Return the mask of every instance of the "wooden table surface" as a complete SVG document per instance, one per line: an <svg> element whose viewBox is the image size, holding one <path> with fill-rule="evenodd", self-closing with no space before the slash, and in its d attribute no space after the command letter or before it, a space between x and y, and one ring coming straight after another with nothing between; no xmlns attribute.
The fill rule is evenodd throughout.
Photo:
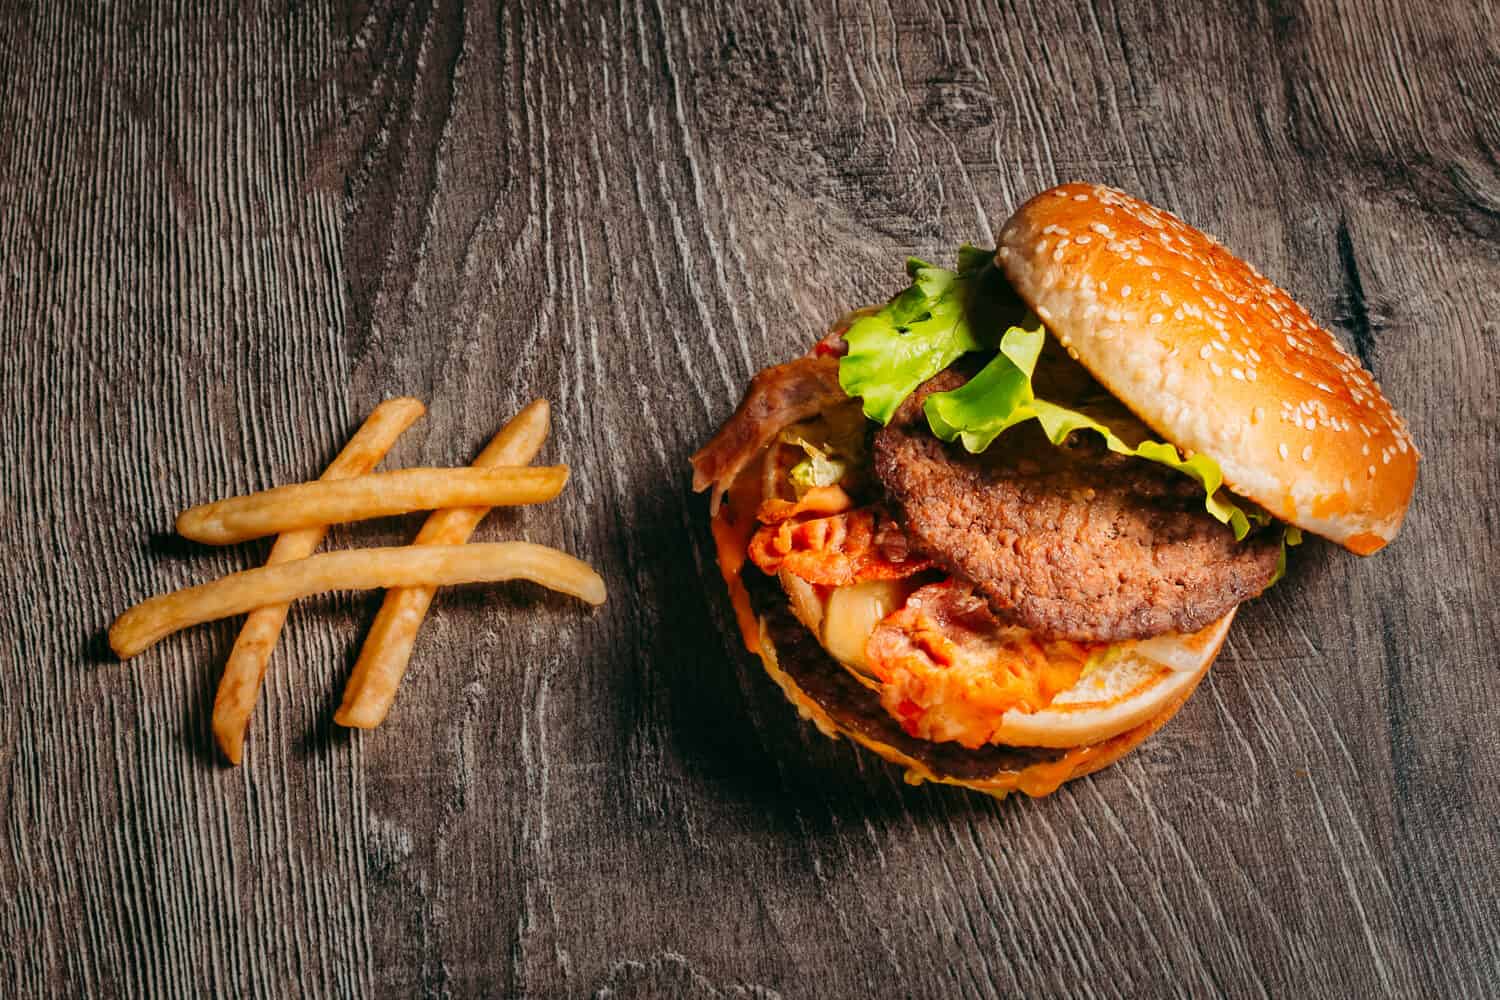
<svg viewBox="0 0 1500 1000"><path fill-rule="evenodd" d="M218 4L6 3L0 17L0 377L4 550L0 635L0 996L84 996L1493 996L1500 987L1500 701L1496 697L1500 248L1500 23L1490 2L1065 3L603 4ZM898 771L803 724L736 641L686 458L730 412L752 371L801 351L831 317L900 288L903 254L948 260L960 241L990 242L1013 206L1067 178L1113 183L1180 212L1282 282L1373 369L1426 453L1415 503L1397 542L1368 560L1316 541L1295 552L1291 578L1244 608L1220 662L1175 722L1122 764L1040 801L904 785ZM212 498L316 476L377 401L401 393L430 403L387 464L466 464L507 416L536 395L554 401L557 428L542 457L574 468L560 502L489 519L479 538L521 537L564 547L599 565L613 596L598 612L524 585L468 588L440 595L393 714L383 729L350 735L331 716L379 595L314 598L294 608L237 770L217 760L207 723L236 621L196 628L121 666L102 642L112 616L147 595L260 563L265 544L210 550L171 537L174 512ZM406 543L419 517L336 530L332 547Z"/></svg>

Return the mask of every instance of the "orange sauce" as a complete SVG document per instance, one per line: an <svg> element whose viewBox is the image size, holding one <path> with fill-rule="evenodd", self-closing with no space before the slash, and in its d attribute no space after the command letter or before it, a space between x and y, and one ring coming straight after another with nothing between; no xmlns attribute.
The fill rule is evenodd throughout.
<svg viewBox="0 0 1500 1000"><path fill-rule="evenodd" d="M752 507L759 498L758 484L753 476L740 476L711 522L711 530L715 543L717 560L728 590L738 626L747 650L756 654L760 650L758 618L752 610L748 593L741 578L750 539L757 527Z"/></svg>
<svg viewBox="0 0 1500 1000"><path fill-rule="evenodd" d="M1076 768L1095 754L1096 746L1073 748L1061 758L1054 762L1031 765L1017 774L1014 785L1016 789L1031 797L1041 797L1055 792L1074 772Z"/></svg>

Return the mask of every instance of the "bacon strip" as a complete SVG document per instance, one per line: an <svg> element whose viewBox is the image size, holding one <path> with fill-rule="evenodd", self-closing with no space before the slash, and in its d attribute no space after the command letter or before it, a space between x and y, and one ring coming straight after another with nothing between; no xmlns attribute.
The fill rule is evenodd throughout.
<svg viewBox="0 0 1500 1000"><path fill-rule="evenodd" d="M756 514L757 520L765 524L776 524L803 514L834 515L853 509L853 502L840 486L812 487L801 499L795 502L778 499L765 500L759 507Z"/></svg>
<svg viewBox="0 0 1500 1000"><path fill-rule="evenodd" d="M838 382L838 358L829 356L802 357L765 369L753 377L744 398L736 412L714 437L690 459L694 469L693 489L699 492L714 486L710 506L710 514L716 514L725 493L744 467L788 426L810 418L847 399Z"/></svg>
<svg viewBox="0 0 1500 1000"><path fill-rule="evenodd" d="M867 643L866 658L872 671L883 682L882 705L910 736L935 741L954 741L973 749L988 743L1001 715L1013 707L1032 712L1047 706L1058 693L1074 686L1093 647L1062 640L1043 642L1026 630L1001 625L968 583L950 579L918 588L903 606L880 623Z"/></svg>
<svg viewBox="0 0 1500 1000"><path fill-rule="evenodd" d="M749 558L768 576L785 570L815 585L842 586L866 580L904 578L931 568L930 560L903 551L898 556L877 544L885 516L878 508L867 507L828 516L770 524L758 530L749 545Z"/></svg>

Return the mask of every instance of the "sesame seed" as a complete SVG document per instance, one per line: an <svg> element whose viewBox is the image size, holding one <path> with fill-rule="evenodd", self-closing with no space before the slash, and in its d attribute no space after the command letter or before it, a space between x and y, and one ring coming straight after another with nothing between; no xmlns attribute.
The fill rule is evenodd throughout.
<svg viewBox="0 0 1500 1000"><path fill-rule="evenodd" d="M1368 466L1367 471L1368 478L1373 479L1376 473L1376 468L1373 464Z"/></svg>
<svg viewBox="0 0 1500 1000"><path fill-rule="evenodd" d="M1264 417L1265 412L1263 407L1259 406L1255 406L1252 412L1252 422L1258 424Z"/></svg>
<svg viewBox="0 0 1500 1000"><path fill-rule="evenodd" d="M1155 312L1149 316L1149 323L1153 325L1160 324L1163 322L1164 318L1163 313Z"/></svg>
<svg viewBox="0 0 1500 1000"><path fill-rule="evenodd" d="M1211 350L1210 345L1206 344L1199 350L1199 357L1204 360L1208 360L1211 355Z"/></svg>
<svg viewBox="0 0 1500 1000"><path fill-rule="evenodd" d="M1216 376L1223 376L1223 368L1216 362L1210 362L1210 371Z"/></svg>
<svg viewBox="0 0 1500 1000"><path fill-rule="evenodd" d="M1093 238L1085 234L1081 234L1075 237L1075 242L1080 245L1086 245L1090 243Z"/></svg>
<svg viewBox="0 0 1500 1000"><path fill-rule="evenodd" d="M1132 286L1127 284L1122 287L1120 294L1122 298L1130 298L1132 291Z"/></svg>
<svg viewBox="0 0 1500 1000"><path fill-rule="evenodd" d="M1278 455L1284 460L1288 458L1288 446L1284 443L1280 443L1278 446Z"/></svg>
<svg viewBox="0 0 1500 1000"><path fill-rule="evenodd" d="M1305 445L1301 453L1301 457L1304 462L1310 461L1312 454L1312 449L1311 445Z"/></svg>
<svg viewBox="0 0 1500 1000"><path fill-rule="evenodd" d="M1246 371L1246 376L1249 382L1254 382L1257 378L1257 370L1254 368L1248 368Z"/></svg>
<svg viewBox="0 0 1500 1000"><path fill-rule="evenodd" d="M1244 373L1241 368L1236 367L1231 369L1231 376L1237 380L1244 381L1245 379Z"/></svg>

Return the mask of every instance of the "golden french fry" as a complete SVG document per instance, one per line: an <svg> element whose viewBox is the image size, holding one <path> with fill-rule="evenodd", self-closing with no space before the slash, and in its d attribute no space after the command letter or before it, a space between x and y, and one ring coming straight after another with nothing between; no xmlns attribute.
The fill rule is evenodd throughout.
<svg viewBox="0 0 1500 1000"><path fill-rule="evenodd" d="M179 515L176 526L179 535L207 544L228 544L304 528L448 507L517 505L551 500L565 486L568 470L563 466L517 469L448 469L416 468L364 475L344 480L295 484L193 507Z"/></svg>
<svg viewBox="0 0 1500 1000"><path fill-rule="evenodd" d="M245 732L259 695L266 668L286 618L289 604L280 603L257 608L249 613L224 668L212 714L212 726L216 741L226 758L235 765L241 764ZM378 405L320 477L325 480L342 479L367 473L378 463L403 432L425 412L425 406L415 398L393 398ZM316 550L327 532L323 525L281 534L273 546L266 563L273 565L304 558Z"/></svg>
<svg viewBox="0 0 1500 1000"><path fill-rule="evenodd" d="M605 582L585 563L553 548L515 541L484 544L377 548L323 553L292 562L239 572L205 584L151 598L123 613L110 628L109 641L118 657L125 660L144 651L162 638L180 629L325 591L450 585L525 579L596 605L606 600Z"/></svg>
<svg viewBox="0 0 1500 1000"><path fill-rule="evenodd" d="M361 728L377 727L386 717L408 665L414 642L435 593L433 586L389 590L371 627L344 692L343 701L334 718L339 725ZM546 400L538 398L507 422L472 464L476 468L526 465L533 459L546 439L550 424L550 406ZM486 506L443 509L430 515L415 539L414 545L457 545L465 543L490 509Z"/></svg>

